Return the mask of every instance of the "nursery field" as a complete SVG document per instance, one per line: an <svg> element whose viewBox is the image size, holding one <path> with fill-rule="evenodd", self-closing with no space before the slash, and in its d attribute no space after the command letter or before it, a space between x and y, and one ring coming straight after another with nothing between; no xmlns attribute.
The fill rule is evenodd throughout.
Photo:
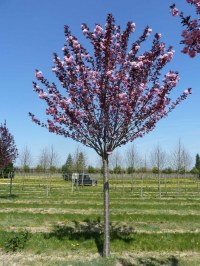
<svg viewBox="0 0 200 266"><path fill-rule="evenodd" d="M174 266L179 265L187 266L192 265L200 266L200 202L199 179L192 177L161 177L161 194L158 193L157 177L139 176L111 176L110 185L111 250L111 256L108 260L101 258L103 232L103 205L102 178L97 176L98 186L86 186L72 187L71 181L64 181L59 174L52 177L48 175L28 176L21 174L13 179L11 196L10 192L10 179L0 179L0 266L46 265L50 266L81 265L103 265L113 266L118 265L145 265L149 266L166 265Z"/></svg>

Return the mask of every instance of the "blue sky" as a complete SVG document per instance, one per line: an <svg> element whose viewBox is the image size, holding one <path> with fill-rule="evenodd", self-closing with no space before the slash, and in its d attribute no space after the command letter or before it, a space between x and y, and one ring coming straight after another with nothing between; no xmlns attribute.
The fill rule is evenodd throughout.
<svg viewBox="0 0 200 266"><path fill-rule="evenodd" d="M138 149L142 154L148 154L155 145L159 144L169 153L175 146L180 138L193 157L200 152L200 121L199 117L200 87L199 57L192 59L180 53L182 47L179 43L180 39L181 27L179 19L171 17L168 6L174 1L146 0L104 0L100 1L88 0L77 0L73 1L61 0L36 0L32 1L22 0L0 0L0 122L7 121L7 125L10 131L14 136L19 152L26 146L31 150L35 164L42 149L53 145L60 157L60 164L64 163L68 153L73 153L78 146L84 150L87 154L89 164L95 164L97 160L94 152L90 149L82 146L71 140L50 133L31 122L27 112L31 111L39 117L44 118L45 107L42 102L32 90L32 83L35 79L34 74L36 68L41 70L50 81L57 81L51 71L53 51L61 55L61 49L65 41L63 29L63 25L69 25L72 33L78 37L83 45L87 48L87 41L82 34L80 26L82 22L86 22L92 30L95 23L105 24L105 20L108 13L113 13L117 24L124 28L128 20L136 22L136 32L131 39L134 40L140 34L145 26L149 25L154 32L162 33L162 40L168 45L173 45L176 52L173 60L165 69L164 73L170 69L179 71L181 79L173 94L174 98L187 88L192 87L194 93L183 102L165 119L157 124L157 128L144 138L134 141ZM194 10L183 0L175 1L186 14L194 14ZM121 149L121 153L125 152L127 145ZM146 46L151 45L150 39Z"/></svg>

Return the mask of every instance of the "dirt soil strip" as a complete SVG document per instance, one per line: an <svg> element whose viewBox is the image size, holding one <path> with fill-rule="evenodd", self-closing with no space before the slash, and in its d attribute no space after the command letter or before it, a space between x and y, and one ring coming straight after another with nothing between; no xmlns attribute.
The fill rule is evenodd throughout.
<svg viewBox="0 0 200 266"><path fill-rule="evenodd" d="M86 253L82 254L75 252L73 252L47 255L43 254L36 254L25 252L6 253L0 250L0 266L30 266L28 265L35 266L48 266L50 262L55 262L59 263L72 261L77 262L77 261L84 262L94 260L100 258L100 256L98 253L92 254L91 253L87 254ZM122 259L130 262L134 264L125 264L127 265L135 265L137 259L142 258L142 259L147 258L163 259L173 257L177 258L179 262L179 260L183 260L188 262L188 265L195 265L190 263L194 261L200 261L200 254L196 252L175 252L171 253L165 252L133 252L135 253L128 252L124 252L119 254L115 253L111 253L111 255L117 258L116 266L126 265L121 263ZM139 265L144 265L143 263Z"/></svg>
<svg viewBox="0 0 200 266"><path fill-rule="evenodd" d="M65 214L69 213L78 214L101 214L103 210L98 210L93 208L85 209L78 209L68 208L70 209L64 208L39 208L35 207L37 208L8 208L0 209L0 213L33 213L38 214L36 213L49 214ZM142 214L150 214L159 215L163 214L174 215L200 215L200 211L192 210L163 210L147 209L149 210L144 210L143 209ZM128 215L137 214L141 214L141 210L133 210L129 209L119 210L113 209L115 210L111 210L112 215L113 214L123 214Z"/></svg>
<svg viewBox="0 0 200 266"><path fill-rule="evenodd" d="M36 213L49 214L64 214L68 213L79 214L97 214L102 213L102 211L91 209L72 209L54 208L49 208L45 209L43 208L39 208L35 207L37 208L10 208L0 209L0 213L31 213L38 214Z"/></svg>
<svg viewBox="0 0 200 266"><path fill-rule="evenodd" d="M68 261L89 261L100 257L99 253L93 254L90 253L85 255L83 254L82 256L81 254L77 255L77 252L69 254L53 254L49 255L41 254L34 254L25 252L6 253L0 250L0 266L22 266L35 265L40 266L49 265L49 262L57 261L59 263L60 261L60 263Z"/></svg>
<svg viewBox="0 0 200 266"><path fill-rule="evenodd" d="M134 224L134 226L133 233L137 233L142 234L142 233L149 234L166 234L164 233L174 234L176 233L183 234L187 233L198 234L200 233L200 229L191 230L186 228L187 229L180 228L176 228L172 229L168 228L161 228L152 230L148 230L142 229L137 227L137 224ZM25 226L21 227L17 226L7 226L4 231L11 232L17 232L25 229L26 230L32 233L47 233L52 231L54 225L50 224L45 224L45 226ZM69 226L73 227L75 223L71 222L60 222L56 224L62 227L63 226ZM126 225L128 225L123 223L121 226ZM82 224L86 224L83 222L79 223ZM121 224L116 224L119 225Z"/></svg>

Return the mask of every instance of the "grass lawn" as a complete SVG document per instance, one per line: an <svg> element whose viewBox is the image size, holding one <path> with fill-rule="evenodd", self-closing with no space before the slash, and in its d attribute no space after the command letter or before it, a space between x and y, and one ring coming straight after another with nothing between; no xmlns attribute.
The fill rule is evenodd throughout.
<svg viewBox="0 0 200 266"><path fill-rule="evenodd" d="M134 177L133 186L131 178L124 175L122 179L112 176L110 183L110 207L111 229L111 257L107 259L101 258L103 232L103 204L102 181L99 177L98 186L92 187L79 187L72 190L71 183L63 180L61 176L48 177L44 176L16 176L13 180L12 196L9 195L9 179L0 179L0 266L56 265L103 265L127 265L144 265L151 266L164 265L200 266L200 204L199 181L193 178L180 178L178 183L176 178L161 179L161 199L159 196L156 178L148 178Z"/></svg>

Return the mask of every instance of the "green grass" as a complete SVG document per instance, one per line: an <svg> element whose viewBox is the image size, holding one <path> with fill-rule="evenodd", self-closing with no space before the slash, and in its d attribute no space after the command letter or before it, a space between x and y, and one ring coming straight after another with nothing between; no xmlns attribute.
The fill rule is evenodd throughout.
<svg viewBox="0 0 200 266"><path fill-rule="evenodd" d="M151 233L132 233L126 238L121 238L118 236L111 237L111 246L112 252L119 253L123 250L130 251L128 252L151 251L164 252L187 251L200 252L200 234L194 233L165 233L161 234ZM102 234L88 234L84 232L77 234L78 233L62 235L62 237L54 232L51 233L44 233L29 233L29 237L23 249L36 254L52 254L56 255L58 251L59 252L71 251L86 252L89 250L94 253L98 252L98 246L97 239L102 239ZM16 234L20 235L23 231L17 232L10 232L0 231L0 245L4 248L8 243L11 239L16 237Z"/></svg>
<svg viewBox="0 0 200 266"><path fill-rule="evenodd" d="M162 194L160 199L157 190L157 180L152 178L145 178L142 183L139 177L134 179L134 190L131 192L131 179L127 177L122 180L112 177L110 191L110 215L112 227L111 238L111 247L112 257L106 260L102 259L99 254L102 249L103 198L102 187L102 181L99 177L98 187L80 187L72 192L71 184L60 177L51 178L51 190L47 191L49 180L43 176L23 179L19 176L13 180L13 194L9 197L9 180L0 178L0 259L7 255L5 246L19 245L14 254L24 254L30 260L18 256L19 261L12 254L7 259L12 260L9 265L15 262L21 265L116 265L117 261L123 265L196 265L198 254L200 250L200 195L198 189L198 181L190 178L180 179L180 190L178 194L176 177L167 180L166 187L163 178L161 188ZM23 241L23 233L26 228L29 238ZM191 264L186 264L189 259ZM52 259L47 259L48 255Z"/></svg>

